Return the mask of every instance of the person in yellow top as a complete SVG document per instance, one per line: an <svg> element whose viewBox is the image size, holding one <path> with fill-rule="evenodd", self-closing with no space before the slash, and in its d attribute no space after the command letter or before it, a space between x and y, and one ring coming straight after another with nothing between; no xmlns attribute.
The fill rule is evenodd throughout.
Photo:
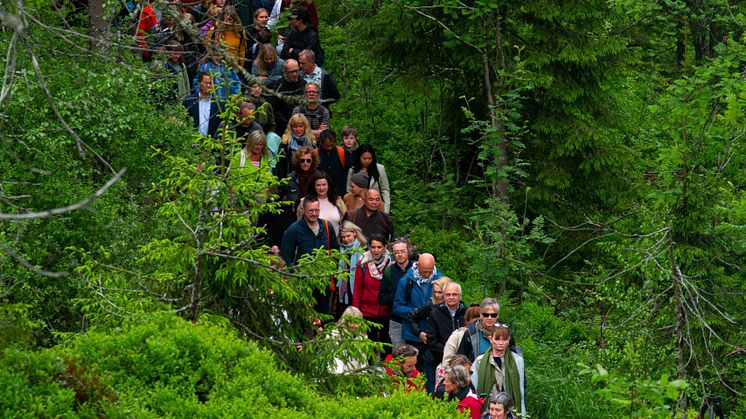
<svg viewBox="0 0 746 419"><path fill-rule="evenodd" d="M235 7L229 5L223 8L216 22L214 27L209 30L207 34L207 39L211 45L219 44L224 46L228 55L235 59L234 68L244 67L246 53L248 42L248 36L243 27Z"/></svg>

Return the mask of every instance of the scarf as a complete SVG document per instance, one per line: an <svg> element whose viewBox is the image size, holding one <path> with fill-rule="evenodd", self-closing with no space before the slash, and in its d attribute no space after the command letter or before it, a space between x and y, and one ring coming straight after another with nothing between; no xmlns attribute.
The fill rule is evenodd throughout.
<svg viewBox="0 0 746 419"><path fill-rule="evenodd" d="M349 256L351 261L347 262L345 258L340 259L339 264L339 270L342 272L350 272L349 280L342 277L339 278L337 282L337 287L339 291L339 303L351 304L352 300L352 291L354 288L355 270L359 260L362 256L360 252L355 252L354 249L361 247L360 241L356 238L353 242L347 245L343 244L340 245L340 252Z"/></svg>
<svg viewBox="0 0 746 419"><path fill-rule="evenodd" d="M438 274L437 267L434 267L433 273L430 277L426 278L422 276L419 272L418 266L418 262L413 262L412 269L413 277L420 286L424 284L430 284L434 282L437 275Z"/></svg>
<svg viewBox="0 0 746 419"><path fill-rule="evenodd" d="M307 189L311 179L316 172L316 167L312 166L309 170L305 171L298 167L296 170L296 174L299 187L298 194L298 199L302 198L306 196Z"/></svg>
<svg viewBox="0 0 746 419"><path fill-rule="evenodd" d="M292 138L287 142L287 147L290 152L288 154L288 158L292 158L292 155L303 147L305 146L309 147L314 148L314 147L310 142L305 135L301 136L297 136L294 134L292 134Z"/></svg>
<svg viewBox="0 0 746 419"><path fill-rule="evenodd" d="M386 267L388 266L391 259L388 250L384 248L384 252L380 259L376 260L369 251L365 253L360 263L362 264L366 264L370 275L375 279L380 281L383 277L383 273Z"/></svg>
<svg viewBox="0 0 746 419"><path fill-rule="evenodd" d="M517 411L521 414L522 398L522 391L520 383L520 375L513 354L510 350L506 350L503 359L503 368L504 372L503 385L503 389L497 389L498 391L502 390L510 394L514 401ZM478 382L477 385L477 391L480 396L485 397L490 394L495 383L495 378L496 368L490 361L492 357L491 348L482 357L477 367Z"/></svg>

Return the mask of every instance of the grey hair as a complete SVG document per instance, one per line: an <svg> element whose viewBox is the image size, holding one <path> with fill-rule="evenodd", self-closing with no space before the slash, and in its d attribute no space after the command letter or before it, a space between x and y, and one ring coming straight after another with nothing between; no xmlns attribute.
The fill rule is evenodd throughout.
<svg viewBox="0 0 746 419"><path fill-rule="evenodd" d="M456 365L447 369L446 373L449 379L457 388L462 389L468 387L471 383L470 375L464 366L460 365Z"/></svg>
<svg viewBox="0 0 746 419"><path fill-rule="evenodd" d="M456 282L452 281L445 284L444 283L443 290L445 294L445 290L450 286L456 286L458 290L459 295L463 294L462 293L462 289L460 284Z"/></svg>
<svg viewBox="0 0 746 419"><path fill-rule="evenodd" d="M419 350L413 346L408 344L403 343L400 344L394 349L393 354L395 358L402 357L406 358L417 357Z"/></svg>
<svg viewBox="0 0 746 419"><path fill-rule="evenodd" d="M497 314L499 315L500 311L500 307L499 303L496 299L487 297L483 299L480 305L480 312L482 313L488 309L490 308L494 309Z"/></svg>
<svg viewBox="0 0 746 419"><path fill-rule="evenodd" d="M498 404L502 405L505 412L511 412L514 407L514 403L512 398L509 393L503 392L499 392L497 393L493 392L489 398L489 404Z"/></svg>

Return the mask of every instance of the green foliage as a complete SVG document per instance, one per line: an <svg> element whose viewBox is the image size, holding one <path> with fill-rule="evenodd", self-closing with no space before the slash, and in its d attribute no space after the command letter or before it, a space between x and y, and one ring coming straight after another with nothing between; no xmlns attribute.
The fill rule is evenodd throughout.
<svg viewBox="0 0 746 419"><path fill-rule="evenodd" d="M591 375L591 382L600 387L595 393L615 407L619 413L629 417L662 418L673 418L677 416L676 411L677 401L688 384L683 380L669 380L666 374L656 381L648 380L633 382L628 382L624 378L609 372L597 363L595 370L581 364L580 375ZM693 411L688 414L697 415Z"/></svg>
<svg viewBox="0 0 746 419"><path fill-rule="evenodd" d="M0 409L21 416L106 417L210 417L215 416L250 417L444 417L455 416L453 406L432 402L425 394L396 391L386 398L380 396L358 399L323 397L315 393L315 388L280 367L269 353L238 337L236 332L204 316L198 325L168 314L156 314L128 319L119 328L105 332L90 332L73 339L64 346L31 353L5 351L0 362Z"/></svg>

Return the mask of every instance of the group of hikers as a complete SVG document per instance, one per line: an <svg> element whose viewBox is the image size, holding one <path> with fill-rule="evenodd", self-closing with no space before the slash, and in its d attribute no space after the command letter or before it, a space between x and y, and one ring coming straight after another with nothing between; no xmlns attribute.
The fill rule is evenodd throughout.
<svg viewBox="0 0 746 419"><path fill-rule="evenodd" d="M338 268L343 274L327 289L314 292L314 310L345 322L355 316L380 325L369 331L367 337L388 349L381 355L388 374L403 381L409 388L426 391L435 397L458 401L460 411L468 411L471 417L509 418L525 414L525 373L521 348L513 342L509 325L498 321L501 306L493 297L468 307L462 301L461 285L440 273L432 253L419 254L409 239L395 236L391 215L392 197L386 172L371 144L358 144L358 130L351 125L341 128L341 144L332 125L331 104L341 99L334 78L323 69L324 53L318 34L319 21L313 3L282 0L254 1L251 22L243 21L238 8L226 0L213 0L188 4L172 1L146 3L138 13L135 39L145 61L157 65L161 52L170 85L169 98L183 102L196 130L203 136L216 137L230 131L243 147L220 163L230 180L269 174L284 180L275 195L287 203L281 213L264 215L256 222L266 228L268 244L282 264L291 268L304 256L322 250L338 249L344 256ZM354 373L366 361L337 363L333 369L338 374ZM238 104L235 119L221 120L227 102ZM279 16L287 16L289 28L275 30ZM426 384L422 390L412 379L423 373ZM256 200L252 197L236 197L236 202Z"/></svg>

